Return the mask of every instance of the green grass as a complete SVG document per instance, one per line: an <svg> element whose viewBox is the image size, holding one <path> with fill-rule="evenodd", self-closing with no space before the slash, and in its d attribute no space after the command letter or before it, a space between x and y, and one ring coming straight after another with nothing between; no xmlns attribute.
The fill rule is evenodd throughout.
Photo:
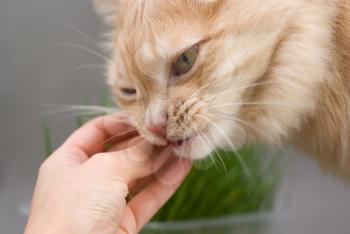
<svg viewBox="0 0 350 234"><path fill-rule="evenodd" d="M194 167L182 185L175 194L153 219L153 221L162 222L180 221L207 218L211 218L237 214L253 213L268 210L272 208L276 184L278 181L278 173L276 169L276 160L271 160L262 170L263 158L258 155L259 148L247 148L239 152L249 167L249 174L247 174L236 158L236 153L234 152L219 150L221 156L226 155L224 159L227 170L215 165L206 170L199 169L195 162ZM213 155L214 158L219 155Z"/></svg>
<svg viewBox="0 0 350 234"><path fill-rule="evenodd" d="M45 124L44 122L43 127L43 136L44 142L45 154L47 157L52 154L53 149L52 142L51 131L46 122Z"/></svg>

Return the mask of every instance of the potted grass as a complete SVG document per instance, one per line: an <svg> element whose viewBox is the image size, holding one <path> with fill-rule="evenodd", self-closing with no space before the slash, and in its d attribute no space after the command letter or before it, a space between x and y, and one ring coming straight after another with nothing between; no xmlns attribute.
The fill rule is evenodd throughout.
<svg viewBox="0 0 350 234"><path fill-rule="evenodd" d="M261 147L250 147L237 152L221 150L210 157L222 157L225 167L213 164L207 161L195 162L194 167L182 185L175 194L153 219L151 223L145 227L142 234L193 234L197 233L206 234L224 234L228 233L247 234L262 234L268 227L269 220L273 210L276 191L279 179L278 161L276 157L268 159L262 155L265 150ZM246 170L237 159L237 154L243 157L247 166Z"/></svg>
<svg viewBox="0 0 350 234"><path fill-rule="evenodd" d="M194 162L193 169L175 194L155 216L149 224L142 230L142 234L226 234L263 234L268 226L274 206L275 195L280 176L279 166L279 160L274 156L265 157L267 150L263 147L259 146L255 146L242 149L238 152L220 149L204 160ZM52 130L45 124L43 130L46 153L50 156L52 148ZM95 114L88 116L79 115L76 119L77 126L81 126L86 120L96 116ZM106 106L108 102L104 101L102 103Z"/></svg>

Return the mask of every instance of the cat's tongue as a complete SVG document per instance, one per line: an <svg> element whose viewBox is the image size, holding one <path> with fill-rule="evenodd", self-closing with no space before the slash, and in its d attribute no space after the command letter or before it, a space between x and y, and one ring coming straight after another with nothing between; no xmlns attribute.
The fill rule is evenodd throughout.
<svg viewBox="0 0 350 234"><path fill-rule="evenodd" d="M184 144L184 140L178 140L180 141L170 142L171 146L176 147L174 148L180 147Z"/></svg>
<svg viewBox="0 0 350 234"><path fill-rule="evenodd" d="M175 148L178 148L182 146L187 142L191 140L191 138L187 138L183 140L172 141L170 140L168 141L171 146Z"/></svg>

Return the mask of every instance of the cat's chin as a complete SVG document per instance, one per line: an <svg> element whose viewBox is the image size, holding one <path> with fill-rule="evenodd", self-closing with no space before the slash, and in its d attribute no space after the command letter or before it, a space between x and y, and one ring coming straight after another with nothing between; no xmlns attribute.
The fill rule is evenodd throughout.
<svg viewBox="0 0 350 234"><path fill-rule="evenodd" d="M215 150L215 146L214 145L208 146L210 145L204 145L201 138L197 136L185 143L180 146L172 146L174 152L176 156L183 158L189 159L195 161L193 160L198 160L206 158L208 156L208 152L211 152Z"/></svg>
<svg viewBox="0 0 350 234"><path fill-rule="evenodd" d="M195 136L190 140L181 145L177 146L172 146L174 152L176 156L183 158L189 159L194 161L206 158L210 156L214 152L219 149L237 150L244 146L247 142L247 137L245 132L243 128L238 125L233 124L224 122L219 123L219 125L221 130L218 130L218 127L213 127L208 129L206 136Z"/></svg>

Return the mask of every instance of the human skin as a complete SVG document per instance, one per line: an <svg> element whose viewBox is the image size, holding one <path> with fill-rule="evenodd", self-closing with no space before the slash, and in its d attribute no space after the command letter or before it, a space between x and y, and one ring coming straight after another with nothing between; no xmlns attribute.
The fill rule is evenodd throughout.
<svg viewBox="0 0 350 234"><path fill-rule="evenodd" d="M188 161L174 157L168 148L155 148L141 138L133 135L123 134L132 132L133 128L128 125L127 117L122 115L100 117L93 120L78 130L54 153L41 166L33 196L31 209L27 225L24 234L57 233L83 234L87 233L112 234L138 233L142 228L170 197L176 190L190 170L192 164ZM106 151L104 145L110 138L115 138L113 147ZM137 191L131 200L127 202L128 191Z"/></svg>

